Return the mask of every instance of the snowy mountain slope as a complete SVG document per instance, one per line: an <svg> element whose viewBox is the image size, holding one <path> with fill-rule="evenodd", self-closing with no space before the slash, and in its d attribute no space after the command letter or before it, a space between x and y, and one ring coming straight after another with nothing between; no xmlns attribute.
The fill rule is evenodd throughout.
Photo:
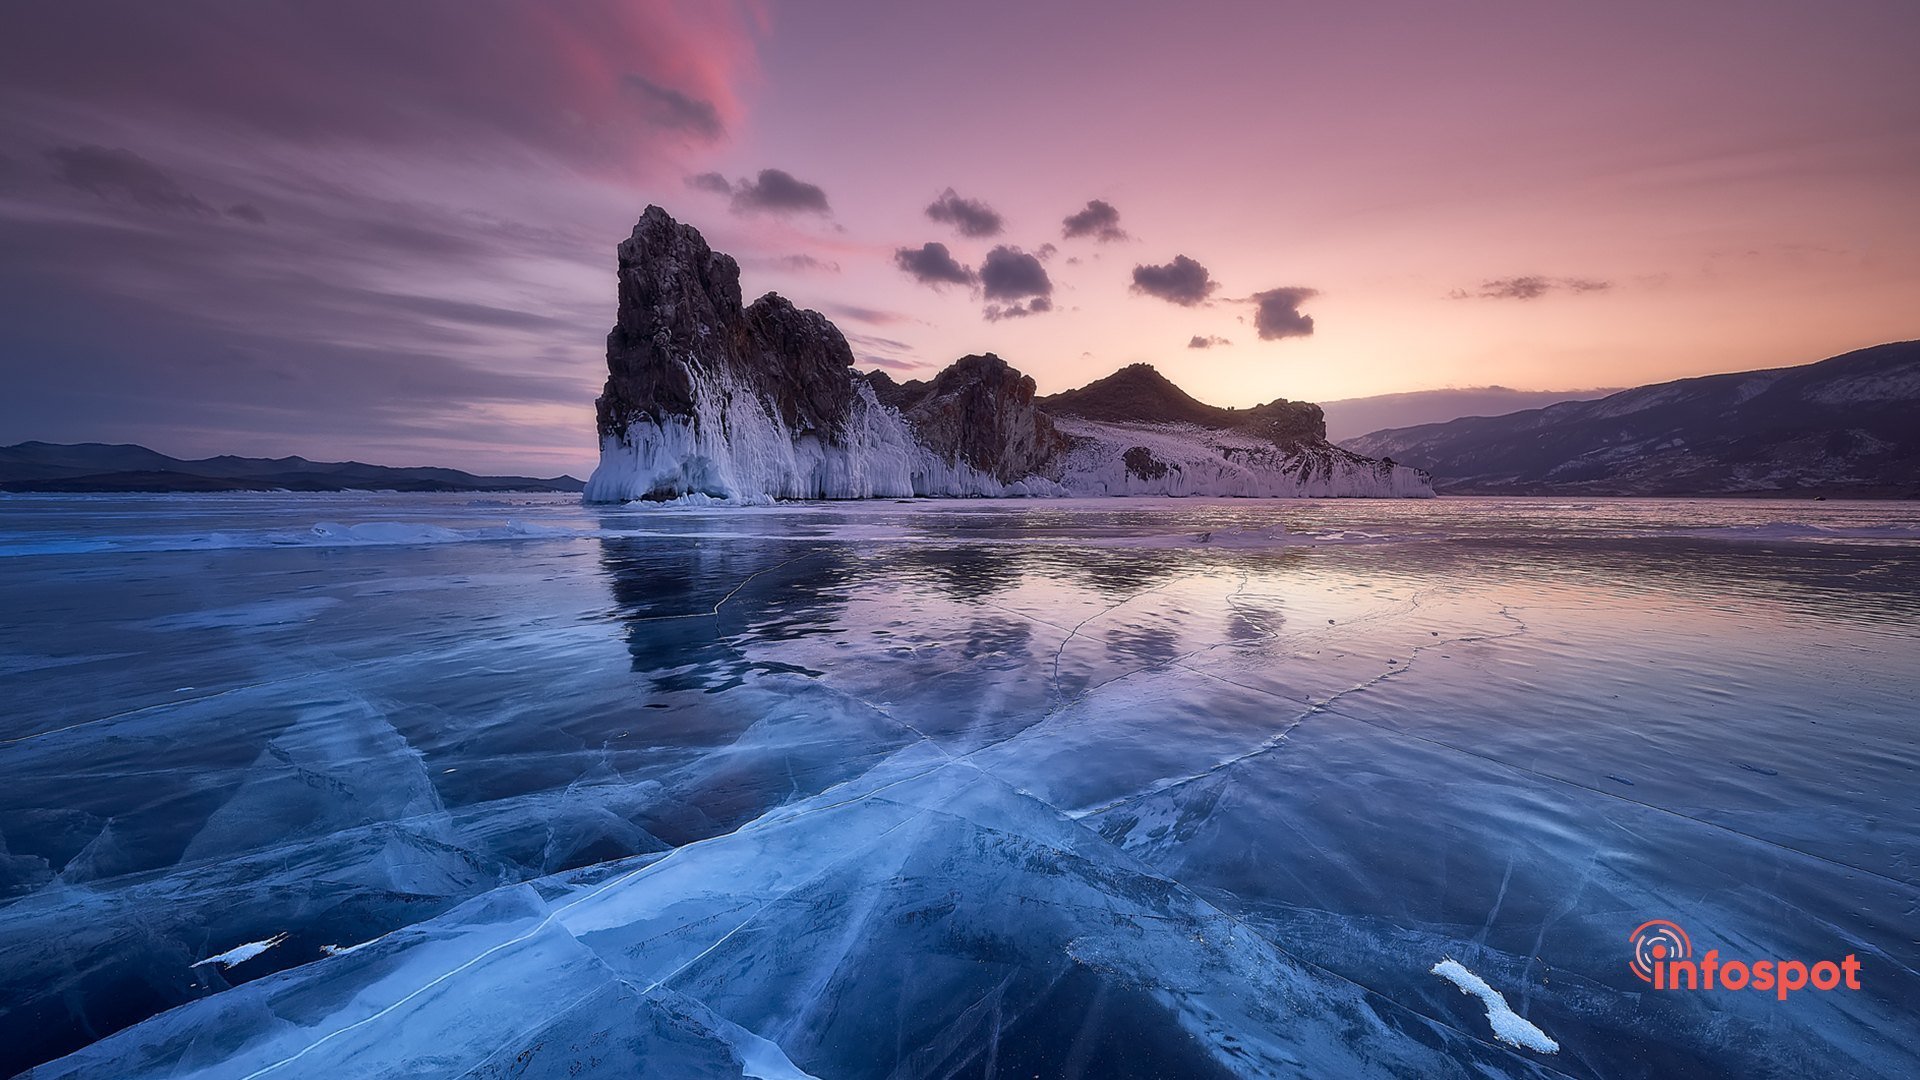
<svg viewBox="0 0 1920 1080"><path fill-rule="evenodd" d="M1371 433L1343 444L1359 454L1391 457L1429 470L1441 491L1503 493L1672 494L1783 494L1791 492L1903 496L1920 492L1920 341L1874 346L1801 367L1710 376L1641 387L1588 402L1568 402L1498 417L1479 417Z"/></svg>
<svg viewBox="0 0 1920 1080"><path fill-rule="evenodd" d="M1326 418L1329 440L1339 443L1379 430L1445 422L1468 416L1495 416L1570 401L1591 400L1620 392L1621 387L1558 391L1526 391L1497 386L1416 391L1320 402Z"/></svg>

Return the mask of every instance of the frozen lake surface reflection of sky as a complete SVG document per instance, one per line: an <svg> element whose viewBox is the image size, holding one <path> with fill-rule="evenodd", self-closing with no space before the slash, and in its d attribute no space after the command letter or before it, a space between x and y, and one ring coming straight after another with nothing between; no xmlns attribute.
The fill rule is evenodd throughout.
<svg viewBox="0 0 1920 1080"><path fill-rule="evenodd" d="M817 504L756 508L590 508L560 496L227 495L4 498L0 521L0 1074L55 1060L35 1076L1369 1076L1920 1076L1920 741L1920 506L1890 503L1505 500L1367 501L1064 500ZM1670 919L1724 959L1860 959L1859 991L1656 991L1630 971L1628 934L1648 919Z"/></svg>

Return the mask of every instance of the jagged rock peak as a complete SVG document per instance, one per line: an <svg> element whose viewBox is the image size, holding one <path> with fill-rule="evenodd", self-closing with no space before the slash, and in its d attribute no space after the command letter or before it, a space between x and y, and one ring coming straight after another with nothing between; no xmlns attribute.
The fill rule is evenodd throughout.
<svg viewBox="0 0 1920 1080"><path fill-rule="evenodd" d="M739 266L731 256L711 251L698 230L678 222L658 206L649 206L618 250L618 313L608 339L608 379L597 409L599 434L623 438L636 420L696 419L701 388L726 385L763 394L784 422L795 432L812 432L836 442L854 392L847 376L854 359L844 337L823 314L798 308L773 292L743 308Z"/></svg>

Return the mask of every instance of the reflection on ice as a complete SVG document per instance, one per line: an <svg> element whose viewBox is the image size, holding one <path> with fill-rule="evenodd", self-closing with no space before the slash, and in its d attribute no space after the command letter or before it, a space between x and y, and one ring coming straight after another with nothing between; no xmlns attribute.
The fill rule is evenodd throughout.
<svg viewBox="0 0 1920 1080"><path fill-rule="evenodd" d="M1907 508L1819 504L1816 536L1755 532L1783 507L1443 500L1415 505L1131 501L589 511L557 499L512 508L519 534L499 537L501 507L350 497L154 500L137 515L101 500L37 500L0 528L0 602L17 615L0 636L0 668L19 707L0 721L0 1055L37 1076L394 1074L759 1076L1898 1075L1915 1073L1920 816L1912 811L1915 578ZM1863 991L1795 996L1649 993L1624 964L1626 931L1658 916L1733 956L1861 956ZM431 527L472 541L190 547L191 536L292 534L313 520ZM1443 955L1485 988L1469 997L1430 973ZM1501 1042L1506 1032L1552 1032L1553 1058Z"/></svg>

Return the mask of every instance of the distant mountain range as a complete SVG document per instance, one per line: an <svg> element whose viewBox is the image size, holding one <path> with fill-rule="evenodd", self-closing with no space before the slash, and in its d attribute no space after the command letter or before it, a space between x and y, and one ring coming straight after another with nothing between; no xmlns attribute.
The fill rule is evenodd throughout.
<svg viewBox="0 0 1920 1080"><path fill-rule="evenodd" d="M1348 450L1430 470L1436 491L1460 493L1639 495L1824 495L1920 497L1920 341L1906 341L1859 350L1804 366L1710 376L1639 387L1592 401L1569 402L1495 417L1477 417L1377 431L1344 441Z"/></svg>
<svg viewBox="0 0 1920 1080"><path fill-rule="evenodd" d="M579 492L584 482L569 476L542 479L517 476L480 476L457 470L428 467L389 467L353 462L315 462L299 457L271 459L226 456L184 461L132 444L62 444L27 442L0 448L0 490L16 492L196 492L286 490L308 492L363 490L486 492L517 491Z"/></svg>
<svg viewBox="0 0 1920 1080"><path fill-rule="evenodd" d="M1383 429L1444 422L1465 416L1494 416L1570 401L1591 400L1619 392L1620 387L1559 391L1526 391L1494 386L1424 390L1321 402L1328 439L1337 443Z"/></svg>

